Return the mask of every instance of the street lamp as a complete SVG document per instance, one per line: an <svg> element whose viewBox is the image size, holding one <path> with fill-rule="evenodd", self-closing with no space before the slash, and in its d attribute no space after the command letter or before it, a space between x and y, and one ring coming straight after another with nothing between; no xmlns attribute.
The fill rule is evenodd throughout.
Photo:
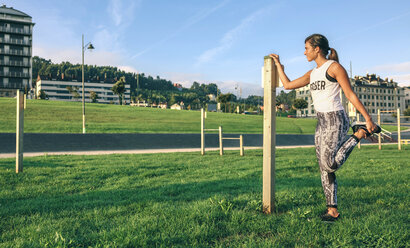
<svg viewBox="0 0 410 248"><path fill-rule="evenodd" d="M87 133L86 132L85 123L85 97L84 80L84 53L86 49L90 49L90 50L94 49L93 45L90 42L85 45L84 44L84 36L82 33L82 106L83 112L82 110L83 118L83 134Z"/></svg>

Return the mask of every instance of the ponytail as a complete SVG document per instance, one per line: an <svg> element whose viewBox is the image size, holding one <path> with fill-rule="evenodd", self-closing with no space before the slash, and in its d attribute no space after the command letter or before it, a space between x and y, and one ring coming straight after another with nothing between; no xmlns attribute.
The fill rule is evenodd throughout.
<svg viewBox="0 0 410 248"><path fill-rule="evenodd" d="M337 61L335 62L339 62L338 55L335 49L329 47L329 43L326 37L320 34L312 34L305 39L305 43L308 42L309 42L312 47L319 47L321 51L321 53L325 58L327 55L327 59ZM330 50L330 54L328 56L328 54Z"/></svg>
<svg viewBox="0 0 410 248"><path fill-rule="evenodd" d="M328 59L331 60L335 60L333 61L339 62L338 55L335 49L331 48L330 49L330 54L328 55Z"/></svg>

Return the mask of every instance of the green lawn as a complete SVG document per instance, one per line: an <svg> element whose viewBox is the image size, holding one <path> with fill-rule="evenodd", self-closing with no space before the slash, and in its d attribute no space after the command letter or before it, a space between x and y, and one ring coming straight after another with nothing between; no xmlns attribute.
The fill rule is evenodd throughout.
<svg viewBox="0 0 410 248"><path fill-rule="evenodd" d="M88 103L86 106L86 120L88 133L200 133L200 111L190 111L166 110L138 107ZM81 102L69 102L38 100L28 100L25 112L25 121L24 126L25 132L32 133L82 133L82 111ZM222 125L225 133L262 133L263 125L263 116L230 114L220 113L208 113L206 121L206 128L215 129ZM278 134L314 134L316 123L316 119L294 118L277 117L276 130ZM0 98L0 132L15 132L16 114L16 100L11 98ZM391 132L397 130L396 126L382 126Z"/></svg>
<svg viewBox="0 0 410 248"><path fill-rule="evenodd" d="M239 157L237 151L229 151L222 157L211 151L204 156L194 153L88 156L47 156L24 158L24 173L14 174L14 159L0 159L0 247L212 247L409 247L409 199L410 146L404 146L401 152L394 146L384 146L380 152L376 146L364 146L361 150L355 149L349 159L337 173L339 188L338 201L342 218L335 224L322 223L317 216L326 207L313 148L277 150L276 167L276 187L277 213L268 216L261 212L262 150L247 150L245 157Z"/></svg>

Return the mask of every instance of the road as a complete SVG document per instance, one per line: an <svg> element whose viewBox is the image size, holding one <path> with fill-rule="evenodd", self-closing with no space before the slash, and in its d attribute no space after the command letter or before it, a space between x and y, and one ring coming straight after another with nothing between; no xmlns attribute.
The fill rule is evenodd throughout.
<svg viewBox="0 0 410 248"><path fill-rule="evenodd" d="M136 133L126 134L93 134L39 133L24 133L24 152L41 152L45 153L49 152L86 151L138 150L167 149L200 148L200 134L140 134ZM277 134L276 141L277 146L305 146L314 144L314 135ZM0 154L11 153L15 152L15 133L0 133ZM244 134L244 147L259 147L263 146L263 138L262 134ZM218 134L206 134L206 148L219 147L218 140ZM224 147L239 147L239 140L224 140ZM410 139L410 132L402 133L402 139ZM223 137L239 137L239 134L227 134ZM397 140L397 135L392 136Z"/></svg>

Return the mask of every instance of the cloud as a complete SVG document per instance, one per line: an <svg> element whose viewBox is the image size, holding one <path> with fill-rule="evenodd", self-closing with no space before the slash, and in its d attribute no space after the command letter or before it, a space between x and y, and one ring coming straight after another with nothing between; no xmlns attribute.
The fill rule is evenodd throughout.
<svg viewBox="0 0 410 248"><path fill-rule="evenodd" d="M52 60L53 63L59 63L63 61L67 61L73 64L82 64L82 58L81 47L78 49L66 49L54 48L35 46L37 47L33 47L33 56L37 56ZM122 56L118 53L99 50L95 50L91 52L87 51L85 54L85 64L93 65L106 66L115 66L121 64L124 60Z"/></svg>
<svg viewBox="0 0 410 248"><path fill-rule="evenodd" d="M255 22L258 17L264 15L268 11L270 11L271 7L267 7L269 8L264 8L254 12L242 20L239 25L225 33L219 42L217 46L209 49L202 53L197 59L195 66L199 66L202 64L210 61L220 54L227 50L231 48L231 47L247 28L254 22Z"/></svg>
<svg viewBox="0 0 410 248"><path fill-rule="evenodd" d="M250 95L258 95L262 96L263 94L263 90L260 85L261 84L254 84L242 82L234 81L220 81L215 83L219 86L218 87L222 93L232 93L238 97L245 98L249 96Z"/></svg>
<svg viewBox="0 0 410 248"><path fill-rule="evenodd" d="M389 78L391 78L396 82L398 82L399 86L403 87L406 86L410 86L410 74L403 74L401 75L390 75Z"/></svg>
<svg viewBox="0 0 410 248"><path fill-rule="evenodd" d="M406 62L394 64L381 65L373 67L370 69L371 71L386 72L410 72L410 61Z"/></svg>
<svg viewBox="0 0 410 248"><path fill-rule="evenodd" d="M121 70L127 72L134 73L138 73L138 72L134 67L125 65L120 65L122 66L117 66L119 70Z"/></svg>
<svg viewBox="0 0 410 248"><path fill-rule="evenodd" d="M163 39L137 53L132 56L131 59L134 59L151 50L161 44L176 36L195 24L204 19L213 13L217 10L226 5L230 0L225 0L212 8L205 10L202 11L193 16L194 17L189 18L188 22L187 22L173 32L171 33Z"/></svg>
<svg viewBox="0 0 410 248"><path fill-rule="evenodd" d="M388 64L375 66L368 69L368 70L377 74L381 74L382 77L387 77L399 83L400 86L409 86L410 84L410 74L408 74L410 71L410 61L400 63L392 64Z"/></svg>
<svg viewBox="0 0 410 248"><path fill-rule="evenodd" d="M107 11L109 16L116 27L120 27L125 25L128 26L128 25L131 21L132 20L134 15L135 7L141 3L141 0L137 1L129 0L123 1L125 0L110 0L108 5L107 7Z"/></svg>

